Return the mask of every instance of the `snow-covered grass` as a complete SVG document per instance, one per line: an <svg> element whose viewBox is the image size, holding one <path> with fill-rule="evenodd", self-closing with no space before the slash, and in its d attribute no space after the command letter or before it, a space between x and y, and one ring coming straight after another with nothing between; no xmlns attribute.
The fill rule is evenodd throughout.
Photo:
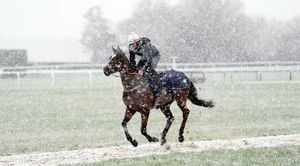
<svg viewBox="0 0 300 166"><path fill-rule="evenodd" d="M197 153L214 151L221 150L233 150L257 148L277 147L300 146L300 134L294 134L290 135L282 135L272 136L235 139L221 140L222 139L207 141L189 141L182 143L168 143L162 147L157 143L150 143L141 145L137 147L134 147L130 145L114 146L100 148L84 149L67 151L63 151L40 153L36 153L6 156L0 156L0 164L5 165L59 165L72 164L93 163L105 160L111 160L115 163L120 163L118 161L114 162L112 159L134 158L141 157L159 155L168 155L176 153ZM154 163L149 165L158 165L164 158L161 160L153 160ZM290 154L283 156L287 158L297 157L297 152L295 157ZM192 164L196 161L201 162L201 161L194 158ZM242 156L245 157L252 157L250 156ZM188 163L188 160L184 161Z"/></svg>
<svg viewBox="0 0 300 166"><path fill-rule="evenodd" d="M216 150L208 151L197 153L174 153L166 155L157 155L145 157L134 158L118 159L114 159L97 163L85 164L77 164L83 166L94 165L92 166L102 165L100 166L107 165L112 166L116 165L121 166L130 165L134 166L147 165L168 165L172 166L193 165L263 165L261 166L270 165L300 165L300 146L295 146L293 147L287 147L265 148L257 148L237 150Z"/></svg>
<svg viewBox="0 0 300 166"><path fill-rule="evenodd" d="M121 100L121 93L122 89L119 78L98 76L94 78L96 81L92 88L81 86L80 82L89 81L84 77L70 77L66 79L56 79L56 86L39 86L40 78L30 79L19 89L11 86L17 80L6 80L0 79L0 136L0 155L16 154L33 152L67 150L87 148L92 148L115 145L129 144L126 140L121 127L121 122L124 112L124 106ZM206 109L189 104L191 111L186 127L185 140L203 140L235 138L271 135L300 133L300 84L212 84L208 82L203 85L196 85L201 88L199 96L206 99L213 99L217 105L215 109ZM166 122L162 113L158 110L152 110L148 125L148 133L158 137ZM174 103L173 110L175 120L167 136L168 141L177 141L179 127L181 120L181 113ZM136 114L128 126L130 132L140 144L146 143L146 139L140 134L140 115Z"/></svg>
<svg viewBox="0 0 300 166"><path fill-rule="evenodd" d="M233 83L240 83L258 81L262 82L269 81L290 81L290 79L293 81L300 81L300 72L298 71L289 72L287 71L279 71L275 72L269 71L262 71L260 72L232 72L220 73L222 72L216 73L207 73L206 76L206 82L213 82L220 83L218 82Z"/></svg>

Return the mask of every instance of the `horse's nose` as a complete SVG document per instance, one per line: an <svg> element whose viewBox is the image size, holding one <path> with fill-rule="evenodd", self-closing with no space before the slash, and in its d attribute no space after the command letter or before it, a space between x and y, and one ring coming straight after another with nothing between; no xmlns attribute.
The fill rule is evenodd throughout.
<svg viewBox="0 0 300 166"><path fill-rule="evenodd" d="M108 67L105 67L103 70L104 74L107 76L109 76L109 72Z"/></svg>

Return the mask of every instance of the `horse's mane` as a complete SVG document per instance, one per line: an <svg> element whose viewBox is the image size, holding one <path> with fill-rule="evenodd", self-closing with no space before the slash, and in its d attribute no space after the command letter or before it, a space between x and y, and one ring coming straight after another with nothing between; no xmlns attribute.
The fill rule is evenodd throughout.
<svg viewBox="0 0 300 166"><path fill-rule="evenodd" d="M130 62L129 58L127 57L125 53L123 55L128 63L129 67L128 68L128 72L135 73L133 72L137 72L136 66L131 65Z"/></svg>

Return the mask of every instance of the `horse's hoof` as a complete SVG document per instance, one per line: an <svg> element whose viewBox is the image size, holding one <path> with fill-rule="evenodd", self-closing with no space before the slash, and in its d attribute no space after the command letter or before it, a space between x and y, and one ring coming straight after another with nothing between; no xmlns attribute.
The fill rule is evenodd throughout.
<svg viewBox="0 0 300 166"><path fill-rule="evenodd" d="M184 136L179 136L178 140L180 141L178 142L183 142L184 140Z"/></svg>
<svg viewBox="0 0 300 166"><path fill-rule="evenodd" d="M159 139L155 137L152 137L150 141L151 142L159 142Z"/></svg>
<svg viewBox="0 0 300 166"><path fill-rule="evenodd" d="M130 143L135 147L139 146L138 145L138 142L135 140L134 140Z"/></svg>
<svg viewBox="0 0 300 166"><path fill-rule="evenodd" d="M160 145L162 146L167 142L166 139L161 139Z"/></svg>
<svg viewBox="0 0 300 166"><path fill-rule="evenodd" d="M211 101L207 102L206 106L207 104L207 107L211 108L215 107L215 102Z"/></svg>

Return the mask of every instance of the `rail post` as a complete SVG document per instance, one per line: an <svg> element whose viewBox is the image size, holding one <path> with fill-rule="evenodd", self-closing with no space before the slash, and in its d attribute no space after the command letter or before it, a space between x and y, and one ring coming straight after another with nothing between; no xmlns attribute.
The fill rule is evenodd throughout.
<svg viewBox="0 0 300 166"><path fill-rule="evenodd" d="M20 73L19 72L15 73L17 74L17 85L19 89L20 87Z"/></svg>
<svg viewBox="0 0 300 166"><path fill-rule="evenodd" d="M256 80L254 81L258 81L259 80L258 71L255 72L256 76Z"/></svg>
<svg viewBox="0 0 300 166"><path fill-rule="evenodd" d="M259 72L259 81L262 81L262 74L263 73Z"/></svg>
<svg viewBox="0 0 300 166"><path fill-rule="evenodd" d="M53 70L51 70L51 74L52 82L52 86L55 86L55 74Z"/></svg>
<svg viewBox="0 0 300 166"><path fill-rule="evenodd" d="M89 86L91 89L93 85L92 72L91 71L88 72L89 78Z"/></svg>
<svg viewBox="0 0 300 166"><path fill-rule="evenodd" d="M172 67L175 71L176 69L176 61L177 57L172 57Z"/></svg>

